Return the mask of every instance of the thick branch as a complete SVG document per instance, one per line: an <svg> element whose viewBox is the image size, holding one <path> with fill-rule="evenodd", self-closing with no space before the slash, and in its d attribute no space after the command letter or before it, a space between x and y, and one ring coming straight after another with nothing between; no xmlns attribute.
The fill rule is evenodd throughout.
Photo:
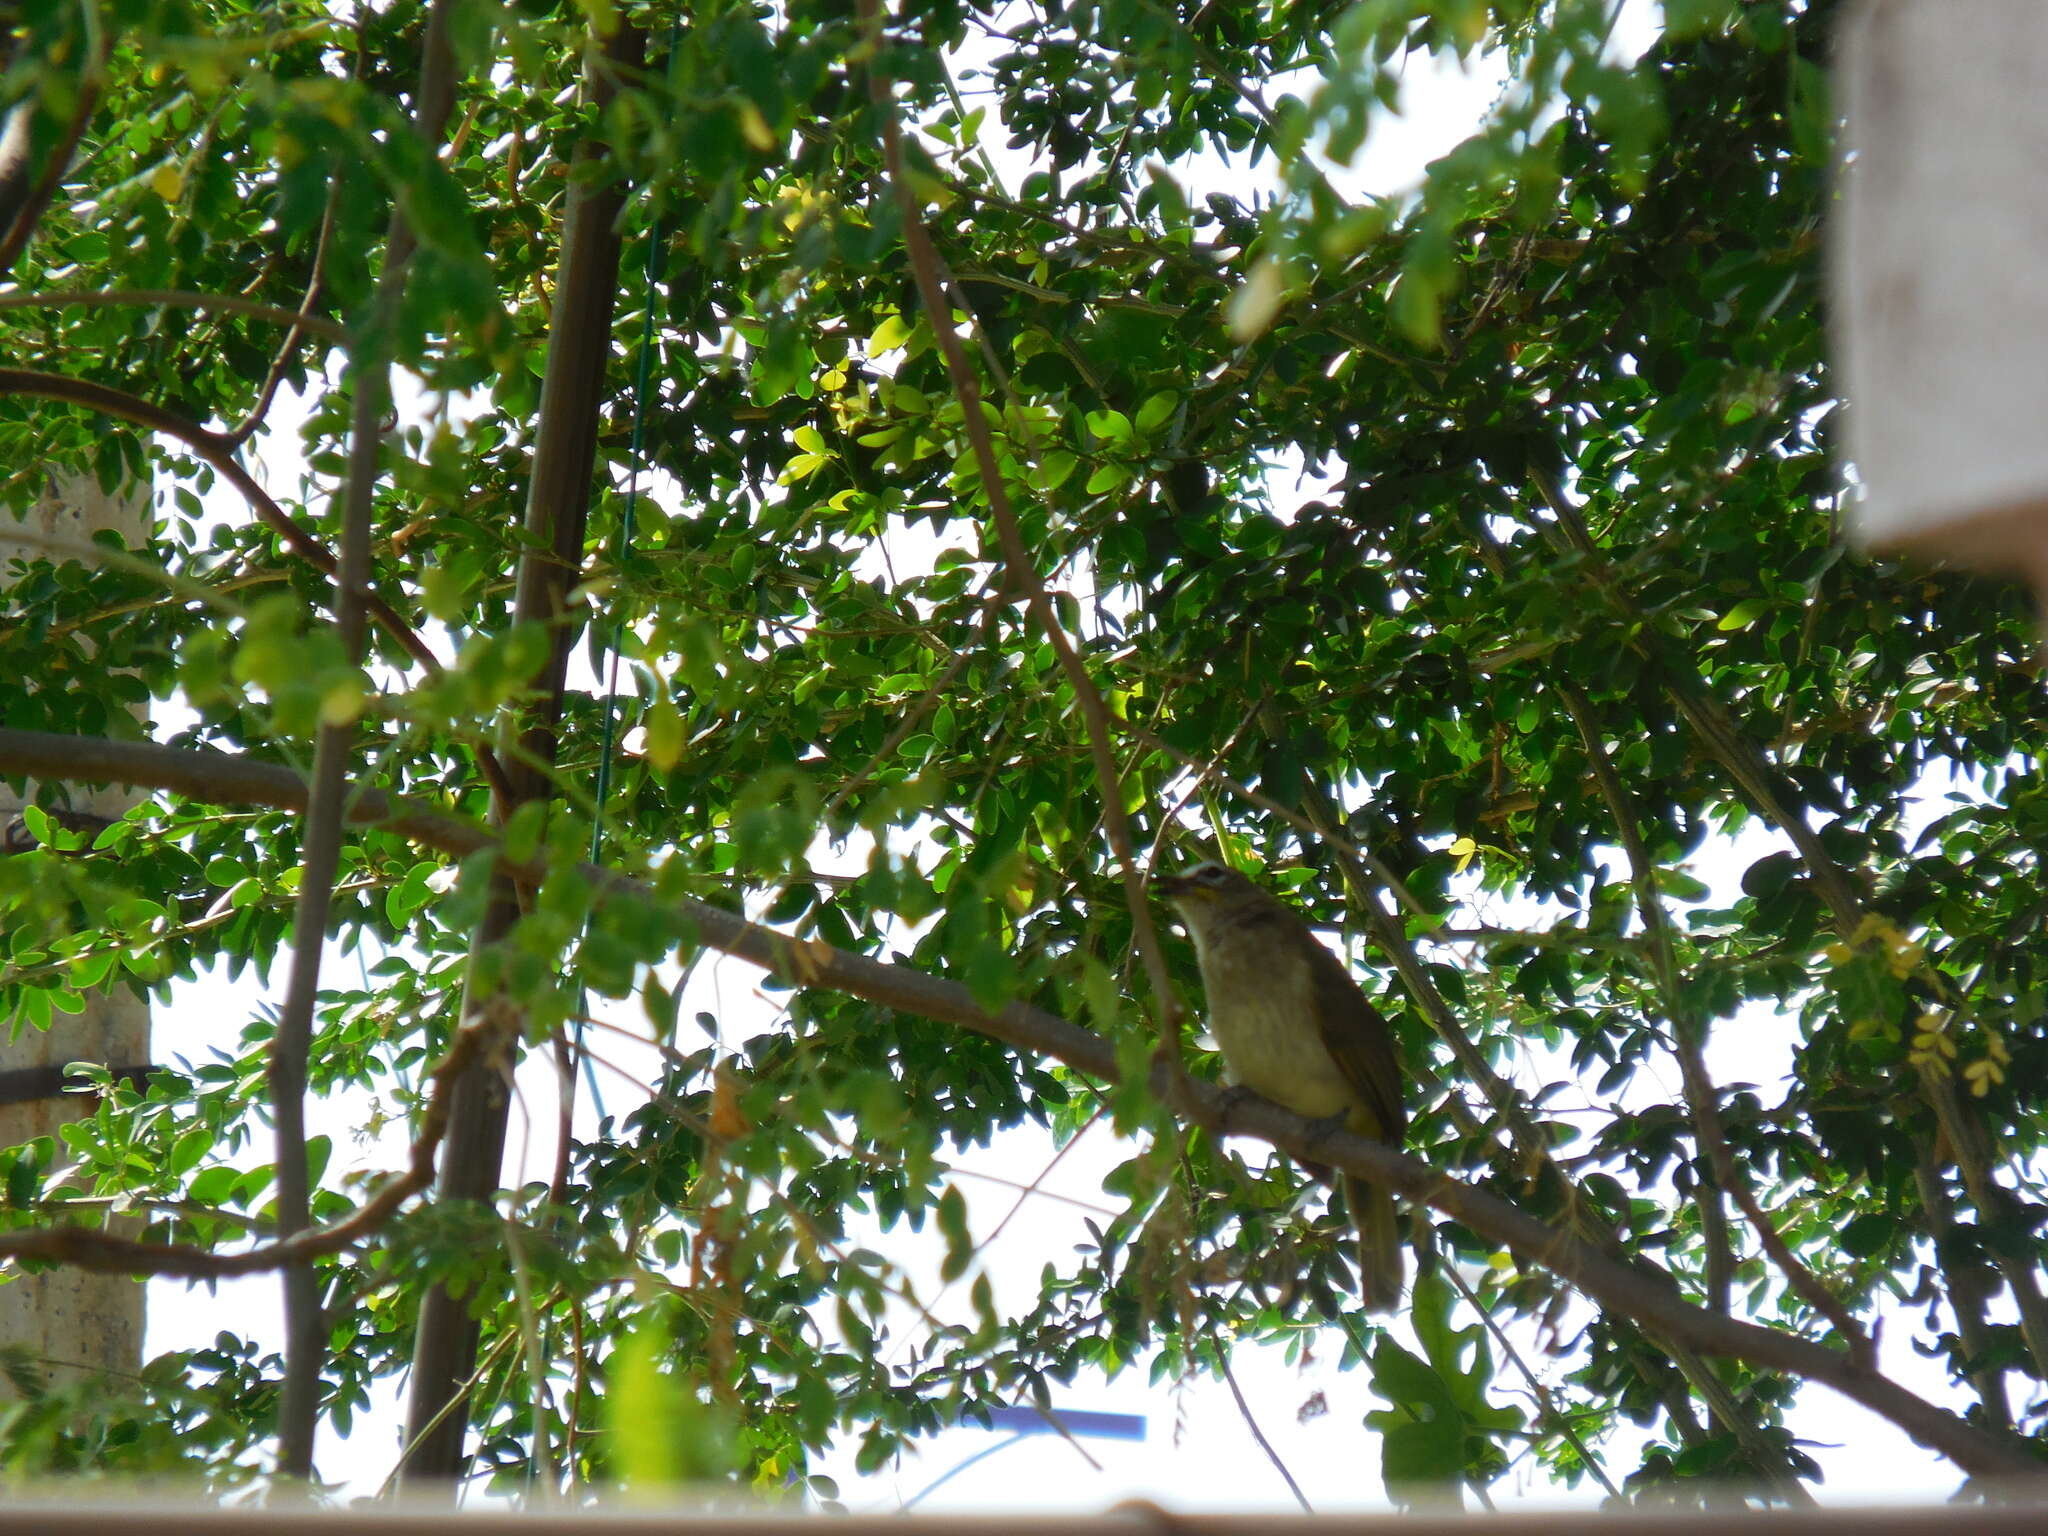
<svg viewBox="0 0 2048 1536"><path fill-rule="evenodd" d="M1706 1355L1726 1356L1824 1383L1878 1413L1974 1474L2014 1475L2039 1471L2040 1463L2009 1441L1986 1433L1846 1356L1808 1339L1707 1311L1682 1300L1666 1276L1621 1265L1584 1239L1553 1229L1512 1204L1383 1144L1308 1121L1262 1099L1230 1099L1209 1084L1189 1083L1188 1107L1200 1122L1217 1130L1255 1136L1299 1157L1352 1172L1443 1213L1530 1263L1550 1269L1605 1309L1641 1321L1660 1335ZM587 865L579 871L594 887L614 897L662 904L705 944L815 988L837 991L924 1018L966 1028L1112 1083L1119 1077L1113 1042L1034 1005L1018 1001L990 1013L965 985L807 940L795 940L710 904L686 898L661 899L646 883ZM292 770L227 755L0 728L0 774L171 790L205 801L304 809L306 783ZM351 799L352 820L374 822L460 858L497 845L488 829L367 787ZM218 1255L135 1243L118 1266L148 1272L205 1275ZM0 1236L0 1254L66 1259L57 1233L37 1232ZM514 879L537 884L548 871L536 862L509 868ZM350 1237L317 1251L331 1253L366 1234L357 1217L349 1219ZM274 1251L264 1263L239 1256L238 1274L284 1262ZM1168 1087L1166 1067L1155 1062L1150 1085L1158 1092ZM88 1234L83 1249L114 1240ZM437 1070L435 1104L448 1064ZM174 1255L170 1268L156 1269L156 1259Z"/></svg>
<svg viewBox="0 0 2048 1536"><path fill-rule="evenodd" d="M524 522L525 546L517 572L513 623L542 626L551 648L528 688L507 795L497 803L499 821L550 794L569 661L579 628L569 597L582 573L621 257L624 186L602 172L606 146L595 137L578 144L572 165ZM455 1482L464 1467L467 1383L474 1374L480 1330L467 1297L437 1285L423 1298L414 1347L400 1476L408 1488ZM489 1200L500 1182L510 1101L502 1080L479 1066L460 1085L437 1193L446 1200ZM594 33L585 39L584 98L600 115L623 78L637 72L644 56L644 32L618 23L606 42ZM462 1006L465 1014L474 1006L478 961L498 946L520 917L518 891L497 874L483 921L473 938Z"/></svg>
<svg viewBox="0 0 2048 1536"><path fill-rule="evenodd" d="M619 224L626 193L616 180L598 175L605 148L599 141L579 145L572 173L538 414L524 526L528 552L521 557L516 580L514 622L542 624L551 638L548 658L530 684L531 703L521 722L518 762L512 772L515 804L547 793L566 676L578 626L568 598L582 576L588 520L622 248ZM606 46L591 40L585 70L584 96L599 110L614 94L622 72L638 71L645 40L640 30L622 24Z"/></svg>

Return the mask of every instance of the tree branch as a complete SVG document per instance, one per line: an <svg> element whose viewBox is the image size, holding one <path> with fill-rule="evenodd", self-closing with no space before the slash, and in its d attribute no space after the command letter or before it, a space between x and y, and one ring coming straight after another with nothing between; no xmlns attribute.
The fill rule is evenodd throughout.
<svg viewBox="0 0 2048 1536"><path fill-rule="evenodd" d="M1955 1225L1953 1203L1930 1150L1923 1145L1916 1160L1915 1175L1928 1235L1957 1326L1957 1332L1967 1361L1982 1363L1967 1375L1991 1424L2003 1430L2011 1427L2012 1415L2002 1367L1991 1355L1992 1341L1986 1303L1997 1287L1983 1264L1970 1262L1957 1252L1953 1236Z"/></svg>
<svg viewBox="0 0 2048 1536"><path fill-rule="evenodd" d="M57 400L81 406L177 440L227 480L291 551L332 579L340 580L338 562L317 537L289 515L238 461L234 443L228 438L124 391L89 381L29 370L0 368L0 396L20 395ZM444 669L433 652L392 605L370 591L362 594L366 609L431 678L441 676ZM496 792L502 793L506 775L490 747L478 742L473 747L480 771Z"/></svg>
<svg viewBox="0 0 2048 1536"><path fill-rule="evenodd" d="M500 825L525 804L550 796L568 667L580 622L569 596L582 575L623 242L624 187L602 167L607 148L600 138L588 137L574 149L532 457L512 621L544 629L550 649L528 685L510 756L510 793L495 808ZM453 1484L464 1467L467 1415L446 1410L473 1370L481 1331L466 1297L437 1284L422 1299L409 1384L402 1479L408 1488ZM510 1103L502 1079L478 1067L460 1084L437 1192L445 1200L488 1201L499 1187ZM600 35L594 18L584 40L583 97L599 118L622 79L640 68L646 38L640 29L615 19L612 32ZM461 1008L477 1006L479 962L499 945L520 918L519 893L509 880L495 874L483 922L473 937Z"/></svg>
<svg viewBox="0 0 2048 1536"><path fill-rule="evenodd" d="M1669 920L1657 890L1656 871L1633 805L1613 768L1586 697L1575 685L1560 680L1555 684L1579 734L1599 788L1623 841L1639 913L1650 936L1657 984L1673 1033L1685 1095L1698 1140L1707 1154L1718 1188L1698 1204L1709 1245L1709 1295L1717 1310L1726 1311L1734 1260L1720 1199L1724 1191L1745 1214L1765 1250L1799 1296L1829 1321L1857 1363L1875 1369L1876 1345L1847 1306L1792 1250L1759 1202L1744 1171L1738 1167L1727 1142L1716 1089L1705 1061L1706 1025L1679 976Z"/></svg>
<svg viewBox="0 0 2048 1536"><path fill-rule="evenodd" d="M1582 1465L1611 1499L1620 1502L1624 1500L1622 1492L1612 1481L1601 1462L1577 1433L1568 1412L1559 1409L1548 1387L1534 1371L1475 1291L1453 1264L1445 1264L1442 1271L1445 1277L1473 1309L1494 1338L1504 1357L1522 1376L1537 1405L1539 1422L1544 1423L1574 1451Z"/></svg>
<svg viewBox="0 0 2048 1536"><path fill-rule="evenodd" d="M879 0L858 0L858 15L873 53L868 62L869 96L879 118L888 178L902 220L904 243L919 296L948 371L1011 583L1024 595L1029 610L1054 652L1082 713L1102 803L1103 823L1115 855L1135 939L1159 1008L1158 1045L1163 1064L1179 1073L1181 1007L1169 977L1123 800L1122 776L1110 744L1115 721L1074 645L1061 626L1022 535L983 412L983 398L975 374L952 324L935 251L905 171L901 133L888 78L881 68L885 42ZM973 325L973 310L963 299L958 306Z"/></svg>
<svg viewBox="0 0 2048 1536"><path fill-rule="evenodd" d="M1709 1290L1715 1309L1727 1311L1734 1259L1721 1202L1724 1191L1745 1212L1765 1249L1800 1296L1831 1322L1853 1355L1867 1365L1875 1362L1874 1345L1847 1307L1796 1257L1761 1207L1727 1145L1716 1092L1704 1060L1706 1024L1688 998L1678 970L1670 923L1657 889L1655 864L1641 831L1639 818L1614 769L1587 697L1575 685L1559 679L1553 684L1575 727L1628 859L1637 909L1650 939L1656 986L1673 1031L1685 1093L1698 1141L1707 1156L1717 1187L1698 1206L1709 1245Z"/></svg>
<svg viewBox="0 0 2048 1536"><path fill-rule="evenodd" d="M91 381L24 369L0 368L0 395L20 395L72 403L177 440L229 481L292 552L331 578L338 578L338 562L316 536L288 514L236 459L233 446L226 437L127 392ZM364 594L368 609L430 675L439 676L443 670L437 657L393 608L374 594Z"/></svg>
<svg viewBox="0 0 2048 1536"><path fill-rule="evenodd" d="M1397 915L1384 909L1369 879L1367 866L1327 832L1323 839L1337 849L1339 864L1354 902L1365 911L1367 931L1392 960L1411 996L1505 1127L1507 1143L1530 1178L1547 1181L1578 1232L1611 1262L1622 1262L1623 1247L1613 1227L1551 1155L1549 1139L1533 1121L1521 1092L1495 1071L1433 981ZM1666 1375L1669 1389L1663 1396L1674 1425L1690 1445L1704 1438L1683 1391L1687 1384L1703 1398L1716 1420L1742 1445L1758 1476L1795 1503L1812 1501L1793 1469L1770 1451L1755 1422L1699 1352L1678 1336L1662 1333L1653 1319L1639 1319L1657 1347L1638 1336L1627 1345L1646 1379ZM1454 1116L1464 1124L1470 1113L1455 1096L1449 1100ZM1322 819L1334 826L1340 817L1337 805L1326 802Z"/></svg>
<svg viewBox="0 0 2048 1536"><path fill-rule="evenodd" d="M1863 941L1868 908L1862 886L1852 872L1835 860L1796 805L1796 790L1762 747L1743 731L1688 657L1674 661L1649 641L1656 631L1609 571L1604 554L1553 477L1531 465L1530 478L1551 509L1570 551L1585 561L1592 580L1614 611L1631 624L1635 649L1662 669L1666 692L1703 745L1761 814L1793 843L1817 895L1828 908L1838 932L1852 946ZM1987 1219L1995 1217L2012 1197L1992 1178L1983 1125L1974 1105L1958 1098L1945 1075L1922 1073L1922 1092L1951 1146L1973 1202ZM2042 1296L2034 1257L2005 1251L1997 1255L1998 1268L2007 1279L2036 1370L2048 1369L2048 1300Z"/></svg>
<svg viewBox="0 0 2048 1536"><path fill-rule="evenodd" d="M1312 838L1356 861L1393 895L1400 907L1418 918L1429 919L1435 916L1406 886L1397 873L1369 850L1353 843L1334 830L1296 812L1223 772L1219 762L1211 762L1187 752L1142 727L1123 722L1119 728L1134 740L1169 757L1259 809L1278 818L1302 836Z"/></svg>
<svg viewBox="0 0 2048 1536"><path fill-rule="evenodd" d="M1839 930L1852 939L1864 913L1864 899L1853 877L1829 854L1811 825L1793 807L1788 784L1756 743L1743 732L1692 666L1675 666L1655 652L1646 639L1655 629L1641 623L1640 609L1615 585L1604 556L1573 505L1552 476L1531 464L1530 479L1554 515L1572 553L1584 560L1591 580L1620 615L1636 625L1635 649L1663 666L1667 694L1700 741L1761 814L1791 840L1806 865L1815 890L1832 913Z"/></svg>
<svg viewBox="0 0 2048 1536"><path fill-rule="evenodd" d="M28 163L38 99L34 94L12 106L0 133L0 213L5 215L5 230L0 235L0 276L9 276L70 168L76 146L100 100L102 73L111 39L104 33L95 40L93 63L78 76L78 96L73 114L31 183Z"/></svg>
<svg viewBox="0 0 2048 1536"><path fill-rule="evenodd" d="M311 1226L304 1100L320 974L345 828L345 806L356 731L354 718L322 722L317 732L294 923L289 979L270 1047L268 1073L276 1147L276 1206L280 1234L287 1239ZM340 494L340 539L333 612L344 655L359 666L366 648L366 601L371 573L371 532L382 442L381 419L389 406L394 334L414 243L402 200L391 212L385 260L355 352L347 466ZM286 1330L285 1369L280 1397L278 1471L287 1478L311 1477L318 1421L320 1373L325 1351L316 1275L308 1261L287 1265L283 1279ZM431 154L438 145L452 91L455 64L447 39L449 0L435 0L427 18L413 132ZM285 347L294 345L300 329L295 321ZM322 252L330 221L322 220Z"/></svg>
<svg viewBox="0 0 2048 1536"><path fill-rule="evenodd" d="M241 314L344 343L349 340L349 331L341 321L238 296L165 289L113 289L21 292L0 295L0 309L82 307L173 307Z"/></svg>
<svg viewBox="0 0 2048 1536"><path fill-rule="evenodd" d="M1188 1106L1199 1123L1221 1133L1252 1135L1296 1156L1359 1175L1441 1212L1531 1264L1550 1269L1604 1309L1642 1322L1660 1336L1705 1355L1731 1357L1823 1383L1886 1418L1974 1475L2038 1473L2042 1464L2019 1445L1978 1428L1841 1353L1805 1338L1709 1311L1682 1300L1667 1275L1618 1263L1585 1239L1552 1228L1510 1203L1379 1142L1303 1119L1263 1099L1231 1096L1209 1084L1188 1082ZM809 940L796 940L704 901L660 898L647 883L584 864L580 876L609 896L662 906L707 945L809 986L837 991L923 1018L951 1024L1047 1057L1108 1083L1120 1080L1112 1041L1025 1001L987 1011L965 985ZM221 753L0 728L0 773L49 780L109 782L174 791L198 800L303 810L307 784L290 769ZM281 1245L233 1256L129 1242L94 1233L30 1232L0 1235L0 1255L77 1261L77 1254L102 1256L104 1267L201 1277L271 1268L299 1252L334 1253L375 1229L360 1212L346 1222L293 1241L326 1245L279 1255ZM350 801L350 821L377 824L461 858L498 845L489 829L365 786ZM539 860L506 867L511 878L537 885L549 872ZM435 1145L441 1132L432 1123L451 1067L437 1067L428 1121ZM1155 1063L1149 1077L1155 1093L1169 1087L1165 1065ZM424 1129L414 1155L415 1175L429 1134ZM426 1185L432 1167L407 1192Z"/></svg>
<svg viewBox="0 0 2048 1536"><path fill-rule="evenodd" d="M315 239L315 246L304 297L261 382L255 399L241 421L224 434L230 443L239 446L260 430L267 418L286 371L296 357L307 333L323 332L330 323L314 314L314 309L324 296L326 263L332 239L341 190L341 178L338 172L330 183L329 194ZM346 330L336 325L337 339L346 339Z"/></svg>
<svg viewBox="0 0 2048 1536"><path fill-rule="evenodd" d="M212 1280L266 1272L342 1252L369 1237L386 1225L408 1198L426 1188L433 1179L437 1152L445 1133L452 1085L457 1076L490 1047L500 1033L497 1014L480 1015L458 1030L446 1054L429 1074L429 1094L419 1132L411 1146L407 1170L380 1187L373 1196L343 1220L237 1253L224 1254L188 1245L156 1243L123 1237L99 1228L62 1226L0 1234L0 1257L65 1264L95 1272Z"/></svg>
<svg viewBox="0 0 2048 1536"><path fill-rule="evenodd" d="M1605 1253L1618 1254L1621 1248L1610 1225L1551 1157L1547 1140L1532 1123L1520 1093L1495 1071L1437 989L1398 915L1383 908L1374 885L1375 878L1418 916L1431 916L1386 864L1335 832L1341 809L1327 799L1317 817L1304 817L1219 772L1212 776L1229 790L1334 850L1356 910L1362 910L1367 931L1392 962L1415 1003L1501 1120L1513 1152L1533 1176L1550 1180L1577 1229ZM1759 1476L1777 1486L1789 1501L1811 1502L1797 1476L1763 1444L1754 1422L1698 1353L1676 1339L1662 1336L1660 1354L1638 1335L1629 1346L1646 1378L1663 1376L1659 1392L1683 1441L1698 1445L1705 1435L1684 1394L1687 1382L1707 1402L1712 1413L1751 1457ZM1472 1136L1489 1135L1460 1099L1451 1094L1446 1101L1453 1118ZM1201 761L1140 728L1125 726L1137 738L1195 768Z"/></svg>

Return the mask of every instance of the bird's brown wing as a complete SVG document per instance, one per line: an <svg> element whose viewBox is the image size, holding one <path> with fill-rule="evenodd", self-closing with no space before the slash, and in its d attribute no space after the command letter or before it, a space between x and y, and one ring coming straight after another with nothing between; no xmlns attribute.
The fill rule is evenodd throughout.
<svg viewBox="0 0 2048 1536"><path fill-rule="evenodd" d="M1343 1075L1377 1122L1376 1138L1399 1146L1406 1128L1402 1076L1389 1026L1337 958L1317 943L1311 961L1322 1042Z"/></svg>

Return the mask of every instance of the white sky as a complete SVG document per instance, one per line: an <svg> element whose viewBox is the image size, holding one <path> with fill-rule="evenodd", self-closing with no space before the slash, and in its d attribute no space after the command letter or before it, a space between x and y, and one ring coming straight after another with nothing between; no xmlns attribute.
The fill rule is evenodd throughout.
<svg viewBox="0 0 2048 1536"><path fill-rule="evenodd" d="M924 1509L1095 1511L1127 1497L1145 1497L1179 1510L1295 1508L1281 1477L1252 1443L1228 1388L1206 1380L1151 1386L1143 1363L1113 1381L1083 1379L1054 1397L1058 1406L1142 1415L1148 1428L1143 1443L1086 1441L1088 1457L1053 1435L1018 1442L959 1473L920 1505ZM1029 1301L1042 1263L1062 1261L1086 1236L1082 1216L1116 1206L1100 1179L1133 1149L1098 1127L1055 1163L1049 1141L1037 1131L1013 1131L960 1163L993 1178L959 1178L977 1237L1009 1224L981 1256L1003 1308ZM1240 1348L1233 1367L1254 1416L1317 1511L1383 1508L1376 1439L1359 1421L1380 1403L1360 1371L1336 1372L1337 1335L1331 1333L1308 1360L1290 1365L1276 1349ZM1415 185L1427 163L1462 140L1497 97L1504 79L1495 65L1411 62L1400 120L1378 126L1341 184L1354 191L1397 192ZM1881 1420L1817 1387L1806 1388L1792 1422L1828 1475L1823 1497L1938 1496L1953 1491L1955 1474ZM223 1327L275 1347L282 1334L275 1278L259 1277L211 1288L153 1283L147 1352L205 1345ZM280 955L270 988L213 977L187 986L155 1019L156 1059L202 1061L280 997L288 960ZM853 1476L851 1448L820 1460L855 1510L894 1509L999 1439L980 1429L955 1429L922 1444L897 1467L867 1479ZM1768 1100L1780 1092L1791 1057L1792 1029L1765 1012L1723 1026L1711 1058L1718 1080L1758 1083ZM325 1431L318 1456L322 1472L365 1494L381 1484L396 1451L401 1395L395 1386L381 1410L361 1417L347 1441ZM707 956L680 1011L685 1023L699 1006L750 1029L772 1027L776 1005L756 991L758 972L738 962ZM362 1095L311 1105L312 1130L335 1138L334 1171L391 1169L403 1162L403 1126L366 1141ZM528 1175L544 1176L553 1159L553 1087L547 1062L533 1059L519 1073L527 1115L516 1115L509 1143ZM899 1229L855 1239L888 1254L935 1312L961 1315L967 1281L938 1296L936 1238ZM1940 1367L1910 1350L1917 1316L1891 1317L1881 1355L1889 1375L1938 1402L1959 1402ZM1732 842L1709 843L1692 871L1725 893L1770 841L1755 830ZM1572 1497L1539 1480L1527 1465L1491 1491L1497 1501L1585 1502L1598 1493L1590 1483ZM294 433L278 430L263 448L269 486L293 494L300 476ZM1625 0L1616 48L1633 56L1654 38L1659 18L1649 0ZM643 1082L654 1074L653 1055L605 1034L592 1046ZM1634 1467L1641 1437L1628 1432L1606 1447L1603 1458L1616 1482ZM642 1094L608 1071L599 1082L608 1112L622 1116ZM330 986L356 980L364 959L331 955L322 975ZM1497 1360L1498 1400L1530 1405L1512 1368ZM1538 1373L1553 1368L1525 1329L1516 1338ZM614 1009L622 1028L643 1029L636 1003ZM596 1128L587 1093L580 1104L579 1135ZM1036 1180L1041 1194L1018 1205L1013 1185ZM1329 1411L1304 1417L1303 1408L1320 1393ZM1528 920L1530 912L1492 912L1497 921ZM268 1160L266 1131L249 1159ZM905 1308L896 1335L918 1326ZM1271 181L1270 160L1253 173Z"/></svg>

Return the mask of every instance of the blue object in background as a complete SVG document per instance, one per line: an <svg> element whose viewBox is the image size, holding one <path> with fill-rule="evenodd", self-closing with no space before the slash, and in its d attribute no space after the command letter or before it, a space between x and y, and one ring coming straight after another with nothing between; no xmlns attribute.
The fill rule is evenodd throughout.
<svg viewBox="0 0 2048 1536"><path fill-rule="evenodd" d="M989 1429L1008 1432L1006 1438L964 1459L905 1502L901 1508L906 1512L962 1472L1027 1437L1046 1434L1060 1434L1077 1439L1090 1438L1142 1442L1146 1436L1145 1416L1072 1409L1043 1410L1035 1406L1007 1406L987 1410ZM960 1427L981 1427L979 1418L963 1417L957 1421Z"/></svg>

